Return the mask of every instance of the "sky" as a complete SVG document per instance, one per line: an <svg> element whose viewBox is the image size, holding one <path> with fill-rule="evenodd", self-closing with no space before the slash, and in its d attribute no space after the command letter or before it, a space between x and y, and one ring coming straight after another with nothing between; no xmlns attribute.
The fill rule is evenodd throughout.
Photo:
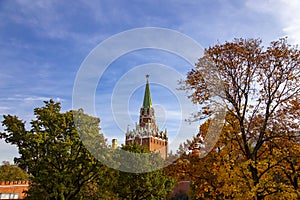
<svg viewBox="0 0 300 200"><path fill-rule="evenodd" d="M7 114L15 115L27 122L27 127L30 128L28 123L34 118L32 109L43 106L43 101L53 99L61 103L63 112L74 108L74 93L79 75L92 54L104 45L107 40L114 39L127 31L144 29L148 27L155 27L177 32L190 38L205 48L237 38L261 38L265 46L281 37L287 36L290 43L295 45L300 43L300 2L296 0L191 0L187 1L123 0L79 0L75 1L43 0L0 0L0 120ZM173 52L162 49L140 48L121 54L106 66L99 66L89 73L96 75L103 69L103 74L95 79L95 87L93 95L94 112L88 114L101 118L100 127L109 143L112 138L117 138L120 144L124 142L124 134L129 124L131 129L135 126L143 99L145 75L150 74L150 88L158 124L161 129L167 128L171 140L176 137L176 133L184 117L181 115L184 100L177 95L177 75L172 73L179 73L183 78L193 65ZM140 41L130 37L126 42L113 45L108 49L97 55L97 60L103 60L122 48L129 48L131 44ZM17 148L0 140L0 161L8 160L12 162L14 157L18 156ZM167 44L170 49L181 48L176 42ZM168 37L161 37L160 42L168 41ZM81 98L86 97L83 92ZM1 132L5 127L0 127Z"/></svg>

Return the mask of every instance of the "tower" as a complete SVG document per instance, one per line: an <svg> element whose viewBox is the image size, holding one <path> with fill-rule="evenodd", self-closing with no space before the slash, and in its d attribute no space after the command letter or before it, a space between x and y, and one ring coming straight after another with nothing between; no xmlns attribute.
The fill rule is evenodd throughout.
<svg viewBox="0 0 300 200"><path fill-rule="evenodd" d="M154 109L152 105L152 101L150 92L150 88L148 78L149 80L149 75L146 75L146 83L143 102L142 106L140 110L139 124L136 123L135 129L129 131L129 127L127 128L125 144L127 145L131 144L136 143L142 146L147 146L151 152L159 152L163 159L166 159L168 150L168 139L167 130L161 132L155 122L155 114Z"/></svg>

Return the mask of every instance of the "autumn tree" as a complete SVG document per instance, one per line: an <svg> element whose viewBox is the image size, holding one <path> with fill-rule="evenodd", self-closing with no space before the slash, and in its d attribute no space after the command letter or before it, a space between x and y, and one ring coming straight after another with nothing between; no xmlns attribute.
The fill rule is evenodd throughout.
<svg viewBox="0 0 300 200"><path fill-rule="evenodd" d="M81 126L80 133L87 132L98 136L95 139L100 146L105 144L103 135L99 133L99 124L100 120L83 113L83 110L75 111L69 111L62 114L60 103L55 103L53 100L45 101L45 106L34 109L35 119L31 121L31 129L26 131L25 123L16 116L4 115L3 125L6 129L0 135L7 142L17 146L19 151L20 157L15 159L16 164L28 172L31 176L31 184L28 193L28 199L40 199L41 195L45 199L80 199L84 196L92 197L96 189L98 192L100 187L107 191L105 183L110 181L105 181L106 174L108 169L105 167L87 151L80 138L79 132L75 125L73 118L75 114L81 116L81 120L85 122L85 126Z"/></svg>
<svg viewBox="0 0 300 200"><path fill-rule="evenodd" d="M198 167L199 173L213 177L209 180L197 183L201 190L197 191L202 198L208 195L202 192L213 191L224 198L237 199L295 199L300 197L299 181L300 165L300 144L299 125L300 109L299 105L300 77L300 51L295 47L288 44L287 39L283 38L273 42L267 47L263 47L260 39L236 39L231 42L216 45L205 50L204 56L200 58L195 68L189 72L185 81L184 89L191 90L192 94L190 97L194 103L205 105L199 115L199 119L214 117L214 108L221 102L227 111L225 123L219 140L205 162L209 162L210 173ZM204 136L207 132L201 131Z"/></svg>
<svg viewBox="0 0 300 200"><path fill-rule="evenodd" d="M200 126L200 133L191 139L189 139L180 146L184 151L177 160L167 167L166 169L169 176L176 178L177 182L184 181L190 181L190 189L187 195L192 199L224 199L227 197L218 189L223 186L224 182L223 180L218 180L219 172L218 167L216 164L221 157L221 156L217 151L217 149L213 149L209 154L204 157L201 156L201 151L203 151L203 144L204 142L202 137L206 137L210 123L210 120L208 120ZM220 142L219 140L216 146L219 146ZM179 147L179 154L181 151Z"/></svg>
<svg viewBox="0 0 300 200"><path fill-rule="evenodd" d="M12 165L7 161L3 161L3 163L0 167L0 182L3 181L11 181L24 180L28 180L29 178L28 174L23 170L17 166L16 165Z"/></svg>

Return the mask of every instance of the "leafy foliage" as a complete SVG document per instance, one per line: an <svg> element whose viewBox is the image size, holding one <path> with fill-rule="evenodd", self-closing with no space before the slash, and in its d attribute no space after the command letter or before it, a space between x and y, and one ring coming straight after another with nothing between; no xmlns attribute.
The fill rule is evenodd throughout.
<svg viewBox="0 0 300 200"><path fill-rule="evenodd" d="M24 122L19 120L17 116L5 115L2 123L6 127L4 132L0 134L1 138L5 138L6 142L17 145L21 158L15 158L15 162L23 169L26 169L31 176L32 183L28 192L28 199L40 199L41 195L45 199L79 199L83 196L87 196L87 193L93 192L90 187L92 183L95 187L100 187L104 188L105 184L104 177L108 174L108 169L105 167L88 152L81 141L73 120L73 113L81 112L82 118L87 124L86 128L81 129L82 132L92 132L99 135L98 145L105 145L104 137L99 134L99 124L100 120L84 114L82 110L63 113L60 112L60 104L51 100L46 102L44 107L34 109L34 114L37 118L31 121L31 129L26 131ZM93 122L92 126L90 122Z"/></svg>
<svg viewBox="0 0 300 200"><path fill-rule="evenodd" d="M159 170L145 173L134 173L124 172L120 171L118 177L116 189L119 199L130 199L134 200L143 199L166 199L166 197L172 190L174 183L174 179L166 176L165 171L162 169ZM149 153L149 150L146 148L137 144L125 146L121 149L132 152L139 154L142 153ZM156 157L155 160L162 160L159 154L152 154L153 157ZM140 157L145 160L145 164L153 159L145 159L145 157ZM133 162L130 167L136 167Z"/></svg>
<svg viewBox="0 0 300 200"><path fill-rule="evenodd" d="M194 103L205 104L204 111L198 114L203 118L213 116L213 103L216 98L222 99L227 109L226 121L220 138L213 151L205 158L192 160L186 170L190 174L193 185L195 198L234 199L295 199L300 197L299 181L300 165L300 142L299 125L300 109L299 105L300 77L300 51L288 44L286 38L271 43L269 47L263 48L260 40L250 39L236 39L232 42L228 42L206 49L205 54L199 61L194 69L188 73L184 88L193 92L191 96ZM200 134L204 138L207 133L207 128L211 122L207 121L201 128ZM219 86L220 79L223 81L222 91L218 93L214 91L221 91L213 87ZM217 76L208 76L208 70L217 72Z"/></svg>
<svg viewBox="0 0 300 200"><path fill-rule="evenodd" d="M11 181L24 180L28 180L29 177L28 174L17 166L13 165L10 165L9 162L4 161L3 163L4 164L0 166L0 181Z"/></svg>

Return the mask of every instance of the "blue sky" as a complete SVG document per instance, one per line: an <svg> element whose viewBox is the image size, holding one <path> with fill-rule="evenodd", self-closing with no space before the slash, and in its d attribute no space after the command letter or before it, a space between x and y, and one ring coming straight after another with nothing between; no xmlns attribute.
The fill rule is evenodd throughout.
<svg viewBox="0 0 300 200"><path fill-rule="evenodd" d="M178 31L192 38L204 47L231 40L236 37L251 38L261 38L266 46L269 42L288 35L290 44L300 44L300 3L296 0L246 0L242 1L238 0L157 1L149 0L134 0L130 1L116 0L87 1L83 0L74 1L42 0L31 1L27 0L0 0L0 106L1 122L3 113L15 115L28 122L33 118L33 109L43 105L43 100L53 99L61 102L63 111L72 109L72 96L74 83L81 64L94 48L110 37L114 35L130 29L148 27L160 27ZM133 124L137 119L143 96L145 74L150 70L150 80L169 80L173 83L177 82L166 74L162 74L157 66L164 65L175 69L184 75L192 66L177 56L167 52L157 50L146 49L127 53L111 63L99 81L95 95L95 101L96 115L101 118L101 127L104 134L109 140L115 137L122 143L127 124ZM151 84L152 100L156 107L159 126L163 128L168 128L170 134L178 128L178 101L174 92L169 90L162 84L155 84ZM16 148L7 144L2 140L0 144L0 161L7 160L12 161L17 154ZM129 81L132 87L127 96L124 100L122 95L114 94L130 72L134 72L130 77ZM130 117L116 125L116 116L111 115L113 108L118 110L113 113L125 114ZM126 110L119 105L124 102ZM112 103L117 100L116 106Z"/></svg>

